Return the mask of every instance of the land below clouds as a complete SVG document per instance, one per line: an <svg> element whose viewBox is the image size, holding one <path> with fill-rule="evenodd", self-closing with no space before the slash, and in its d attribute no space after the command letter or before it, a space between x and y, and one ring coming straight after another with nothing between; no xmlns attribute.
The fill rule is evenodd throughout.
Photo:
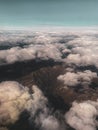
<svg viewBox="0 0 98 130"><path fill-rule="evenodd" d="M64 62L55 62L52 60L38 60L40 61L33 60L29 60L27 61L20 62L16 62L13 64L9 64L1 65L0 68L0 82L5 81L16 81L23 85L24 87L28 87L31 94L33 93L32 89L32 85L37 85L39 88L47 98L49 102L48 107L52 108L54 112L59 111L63 114L64 113L68 112L69 110L72 106L73 101L82 102L86 100L89 100L96 101L98 97L98 78L93 78L91 83L89 87L88 86L84 88L81 86L77 85L73 87L69 87L68 89L64 89L64 83L61 81L57 80L57 77L66 73L66 68L68 68ZM8 126L9 130L18 130L22 129L27 130L32 130L32 128L38 130L40 129L35 126L37 125L30 126L29 122L27 121L29 117L29 113L26 111L25 111L20 114L20 117L17 122L13 124L15 125L10 125ZM67 123L66 126L68 130L73 130ZM77 69L80 70L78 69L82 70L82 71L87 69L87 68L81 67ZM92 66L87 67L92 69L94 70L93 66ZM4 129L5 130L5 128L1 127L0 130Z"/></svg>

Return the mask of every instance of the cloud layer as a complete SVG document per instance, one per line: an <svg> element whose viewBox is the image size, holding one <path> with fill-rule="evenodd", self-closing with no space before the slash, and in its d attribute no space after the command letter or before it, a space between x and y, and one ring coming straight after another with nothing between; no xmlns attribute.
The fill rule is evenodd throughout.
<svg viewBox="0 0 98 130"><path fill-rule="evenodd" d="M55 77L55 82L59 83L52 84L56 87L52 90L54 90L56 96L60 96L65 98L67 97L66 101L71 98L73 98L75 102L71 102L69 111L67 113L63 111L55 110L50 105L48 99L39 88L40 87L33 84L31 90L25 86L22 85L15 81L4 81L0 83L0 129L9 129L9 124L13 126L20 118L21 113L25 111L29 113L28 121L32 129L35 127L35 129L44 130L69 130L71 127L77 130L96 130L98 126L97 115L98 117L98 100L97 102L96 97L98 90L98 36L98 32L90 31L75 32L75 31L70 32L64 31L66 32L31 32L23 31L25 32L17 31L0 31L0 66L7 64L12 64L16 62L20 62L24 61L33 60L37 61L44 60L51 60L61 62L63 63L61 67L65 70L59 76ZM89 97L89 92L93 98L93 95L96 95L92 102ZM50 80L48 80L53 82L52 76L48 72ZM79 102L78 98L81 94L81 102ZM59 93L60 94L56 95L57 88ZM78 94L78 89L82 90ZM75 97L71 97L70 95L75 95ZM46 80L45 84L48 81ZM61 82L64 84L60 84Z"/></svg>
<svg viewBox="0 0 98 130"><path fill-rule="evenodd" d="M0 64L7 63L13 63L18 61L22 61L32 59L36 59L38 58L43 60L44 58L45 60L52 59L58 61L62 61L69 65L84 66L88 66L92 65L96 67L98 67L98 48L97 43L98 39L97 36L97 32L92 31L88 32L83 31L81 32L40 32L25 32L19 31L21 32L15 31L17 32L12 32L2 31L0 37Z"/></svg>

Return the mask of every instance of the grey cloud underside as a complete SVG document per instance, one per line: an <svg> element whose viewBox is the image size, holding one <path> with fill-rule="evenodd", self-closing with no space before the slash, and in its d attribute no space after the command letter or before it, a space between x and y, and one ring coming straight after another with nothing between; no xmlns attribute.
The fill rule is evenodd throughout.
<svg viewBox="0 0 98 130"><path fill-rule="evenodd" d="M53 60L54 62L58 62L62 63L62 65L51 67L44 67L37 70L27 75L31 84L30 88L25 83L27 79L26 76L24 76L20 79L13 79L19 82L13 81L4 81L0 83L0 130L14 130L15 125L20 122L20 118L23 113L27 113L26 119L30 128L26 130L34 130L32 129L41 130L74 130L72 129L79 130L98 130L98 100L97 102L98 96L98 36L98 32L91 31L77 32L73 31L67 32L68 31L62 32L32 32L22 31L18 32L14 31L13 32L7 31L0 31L0 67L2 68L3 65L12 65L18 62L22 62L32 60L39 61L38 64L39 65L41 61L46 61ZM60 97L65 102L62 102L70 106L66 111L58 109L55 110L51 104L48 96L54 96L55 98ZM4 74L11 74L9 70ZM47 93L51 95L47 96ZM32 78L29 77L31 74ZM33 79L33 82L30 81ZM21 79L23 79L22 83Z"/></svg>

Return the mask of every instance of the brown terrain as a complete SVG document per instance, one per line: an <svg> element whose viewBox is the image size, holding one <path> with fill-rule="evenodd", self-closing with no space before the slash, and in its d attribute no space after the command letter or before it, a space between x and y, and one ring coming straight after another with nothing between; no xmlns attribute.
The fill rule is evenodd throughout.
<svg viewBox="0 0 98 130"><path fill-rule="evenodd" d="M98 91L98 79L96 78L93 79L91 85L88 87L82 88L84 87L78 86L80 85L73 87L68 87L68 89L64 88L64 86L63 82L57 80L57 77L61 74L62 74L66 73L65 68L66 68L65 64L57 62L51 61L53 60L45 61L37 61L29 60L31 61L19 62L12 64L0 66L0 81L13 80L17 81L23 85L29 87L31 90L32 85L35 84L42 90L45 96L47 96L51 103L55 105L55 107L61 107L57 109L65 108L63 109L67 108L68 109L73 101L75 100L79 101L90 100L95 100L97 99Z"/></svg>

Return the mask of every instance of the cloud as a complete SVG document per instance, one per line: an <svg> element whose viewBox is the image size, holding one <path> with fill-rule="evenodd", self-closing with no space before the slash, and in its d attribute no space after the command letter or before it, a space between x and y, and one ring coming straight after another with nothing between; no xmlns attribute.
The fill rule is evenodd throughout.
<svg viewBox="0 0 98 130"><path fill-rule="evenodd" d="M78 100L79 95L82 100L90 98L89 96L91 94L92 97L96 97L97 91L97 87L91 93L87 95L86 94L94 89L89 87L95 77L96 81L98 72L97 70L98 66L98 43L97 32L90 31L84 32L45 32L40 32L42 31L36 32L21 32L9 32L3 31L5 32L1 32L0 39L0 65L7 64L12 64L19 61L19 62L29 60L49 60L51 59L55 61L63 62L62 68L64 69L63 74L58 76L57 79L63 82L65 86L60 86L61 88L55 86L53 91L64 99L68 101L72 97L69 95L75 95L71 101L75 99ZM47 98L39 88L35 85L32 86L31 94L26 86L23 86L17 82L13 81L7 81L0 83L0 125L2 125L1 129L8 129L6 125L10 124L14 125L15 122L19 120L22 112L26 110L29 114L28 120L33 130L33 125L41 130L63 130L67 129L66 121L73 129L79 130L95 130L97 125L96 117L98 112L98 102L94 101L74 102L72 106L68 112L63 115L59 110L60 116L56 117L56 111L51 108ZM89 89L82 89L85 91L78 91L81 93L77 93L73 88L81 87ZM89 66L93 66L97 69L93 71L91 67L87 68ZM71 89L66 91L63 87ZM56 82L60 84L62 82ZM78 67L83 67L82 69ZM65 115L65 120L63 119ZM51 73L50 76L51 78ZM50 80L53 81L55 80Z"/></svg>
<svg viewBox="0 0 98 130"><path fill-rule="evenodd" d="M47 32L49 31L44 32L38 31L40 32L27 31L21 32L23 31L2 31L0 37L0 49L1 47L0 54L0 64L5 63L14 63L14 62L27 60L39 58L42 59L52 59L58 61L62 61L66 63L68 65L73 65L73 64L77 66L88 66L92 65L98 68L98 51L97 40L98 42L97 36L96 38L97 32L91 31L77 32L73 31L67 32L66 31L60 32Z"/></svg>
<svg viewBox="0 0 98 130"><path fill-rule="evenodd" d="M14 82L9 81L5 81L5 82L0 83L0 125L4 125L4 126L11 123L13 124L16 120L18 120L20 114L25 108L26 110L27 105L28 107L30 102L31 102L30 93L29 95L28 90L26 90L23 86L18 83L13 81Z"/></svg>
<svg viewBox="0 0 98 130"><path fill-rule="evenodd" d="M39 32L17 32L19 31L13 32L9 32L5 31L7 32L2 32L0 38L0 64L9 63L13 63L19 61L29 60L34 59L34 60L38 58L42 60L44 59L45 60L51 59L55 61L61 61L64 54L64 58L68 53L69 55L70 51L63 43L67 43L66 42L71 40L77 37L75 36L70 34L69 37L67 33L58 34L58 32L53 33L45 32L47 33Z"/></svg>
<svg viewBox="0 0 98 130"><path fill-rule="evenodd" d="M48 100L43 94L41 90L35 85L32 86L32 93L33 94L29 93L29 89L23 86L17 82L13 81L7 81L0 83L0 127L1 125L0 130L2 129L6 130L6 129L10 130L8 128L9 123L10 125L14 125L15 122L19 120L20 116L23 111L27 110L29 114L28 120L32 127L33 130L34 125L33 127L34 122L38 128L39 127L42 130L60 130L58 129L64 130L65 128L65 126L61 123L60 122L55 116L52 112L52 109L47 106L48 104ZM52 125L53 124L55 125Z"/></svg>
<svg viewBox="0 0 98 130"><path fill-rule="evenodd" d="M48 116L47 119L46 117L42 123L41 129L44 130L57 130L61 129L62 130L61 126L59 122L56 118L52 116Z"/></svg>
<svg viewBox="0 0 98 130"><path fill-rule="evenodd" d="M90 35L85 34L87 35L83 34L85 35L80 35L80 37L76 39L74 39L74 40L67 43L67 46L70 47L71 47L71 52L66 59L66 62L69 64L73 64L77 66L88 66L93 65L98 68L98 47L97 43L98 41L97 41L98 39L94 37L94 35L93 34L89 36Z"/></svg>
<svg viewBox="0 0 98 130"><path fill-rule="evenodd" d="M47 99L37 87L38 86L33 86L32 89L33 94L31 94L29 93L29 89L23 86L17 82L13 81L6 81L1 83L0 84L0 126L2 126L6 127L7 125L11 124L15 125L14 124L18 119L19 121L20 114L25 110L26 110L30 113L30 117L34 117L35 116L37 111L40 110L46 109ZM36 123L37 125L37 122ZM1 130L1 127L0 128Z"/></svg>
<svg viewBox="0 0 98 130"><path fill-rule="evenodd" d="M98 117L98 102L90 101L86 101L81 103L74 102L72 106L69 111L65 114L65 118L68 124L72 127L77 130L96 130L96 128L98 125L96 118L97 115Z"/></svg>
<svg viewBox="0 0 98 130"><path fill-rule="evenodd" d="M56 78L59 80L63 81L66 87L69 86L75 86L80 84L84 86L85 85L90 85L90 84L92 80L92 79L97 77L97 74L96 73L89 70L86 70L82 72L75 72L77 73L73 72L66 72L64 75L60 75Z"/></svg>
<svg viewBox="0 0 98 130"><path fill-rule="evenodd" d="M26 48L21 49L20 47L14 47L5 51L5 50L0 51L0 64L9 63L13 63L19 61L32 60L30 59L35 60L38 58L42 60L45 60L52 59L56 61L60 61L61 60L61 56L62 56L57 45L57 48L56 46L51 44L50 45L46 44L48 45L33 45L29 46Z"/></svg>

